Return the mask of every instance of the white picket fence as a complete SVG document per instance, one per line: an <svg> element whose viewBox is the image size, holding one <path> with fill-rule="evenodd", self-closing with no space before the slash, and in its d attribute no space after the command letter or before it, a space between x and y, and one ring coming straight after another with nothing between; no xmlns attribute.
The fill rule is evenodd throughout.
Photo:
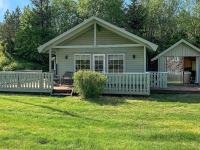
<svg viewBox="0 0 200 150"><path fill-rule="evenodd" d="M150 72L150 87L153 88L167 88L167 84L168 82L167 78L168 74L167 72Z"/></svg>
<svg viewBox="0 0 200 150"><path fill-rule="evenodd" d="M108 79L105 88L104 93L107 94L122 94L139 95L150 95L150 73L108 73L104 74L106 75Z"/></svg>
<svg viewBox="0 0 200 150"><path fill-rule="evenodd" d="M34 92L47 93L51 93L53 89L53 74L51 73L33 72L0 72L0 91L15 92Z"/></svg>

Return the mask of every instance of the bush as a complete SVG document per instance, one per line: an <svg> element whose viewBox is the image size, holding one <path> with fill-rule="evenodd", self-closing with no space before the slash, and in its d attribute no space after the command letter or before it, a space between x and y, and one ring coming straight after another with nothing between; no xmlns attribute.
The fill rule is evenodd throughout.
<svg viewBox="0 0 200 150"><path fill-rule="evenodd" d="M73 82L75 92L76 92L82 96L82 97L87 98L92 98L97 97L103 92L104 86L107 80L107 77L103 74L98 72L90 71L79 71L75 73L73 77L74 83Z"/></svg>

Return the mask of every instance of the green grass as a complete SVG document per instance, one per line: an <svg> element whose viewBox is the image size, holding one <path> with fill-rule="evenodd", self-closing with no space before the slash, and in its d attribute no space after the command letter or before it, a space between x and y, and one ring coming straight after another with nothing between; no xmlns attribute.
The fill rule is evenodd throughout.
<svg viewBox="0 0 200 150"><path fill-rule="evenodd" d="M78 97L67 97L63 98L46 96L40 96L20 95L0 94L0 149L34 149L38 150L43 149L81 149L92 150L111 149L115 150L120 149L124 150L131 149L149 149L153 150L160 149L182 149L186 150L193 149L200 149L200 95L153 95L150 97L132 97L126 98L104 97L97 99L87 100L82 100Z"/></svg>

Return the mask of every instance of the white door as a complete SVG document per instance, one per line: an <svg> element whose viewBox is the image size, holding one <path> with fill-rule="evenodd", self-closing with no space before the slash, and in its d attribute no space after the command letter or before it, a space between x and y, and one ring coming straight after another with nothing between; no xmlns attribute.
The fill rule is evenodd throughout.
<svg viewBox="0 0 200 150"><path fill-rule="evenodd" d="M93 70L99 72L103 72L104 74L105 70L105 54L94 54L93 57Z"/></svg>

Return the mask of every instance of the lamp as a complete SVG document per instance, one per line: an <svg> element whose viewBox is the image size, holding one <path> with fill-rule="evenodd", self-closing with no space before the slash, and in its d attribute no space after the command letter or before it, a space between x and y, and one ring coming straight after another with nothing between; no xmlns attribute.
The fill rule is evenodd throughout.
<svg viewBox="0 0 200 150"><path fill-rule="evenodd" d="M68 55L67 56L66 54L65 59L68 59Z"/></svg>
<svg viewBox="0 0 200 150"><path fill-rule="evenodd" d="M132 57L134 59L137 57L133 54Z"/></svg>

